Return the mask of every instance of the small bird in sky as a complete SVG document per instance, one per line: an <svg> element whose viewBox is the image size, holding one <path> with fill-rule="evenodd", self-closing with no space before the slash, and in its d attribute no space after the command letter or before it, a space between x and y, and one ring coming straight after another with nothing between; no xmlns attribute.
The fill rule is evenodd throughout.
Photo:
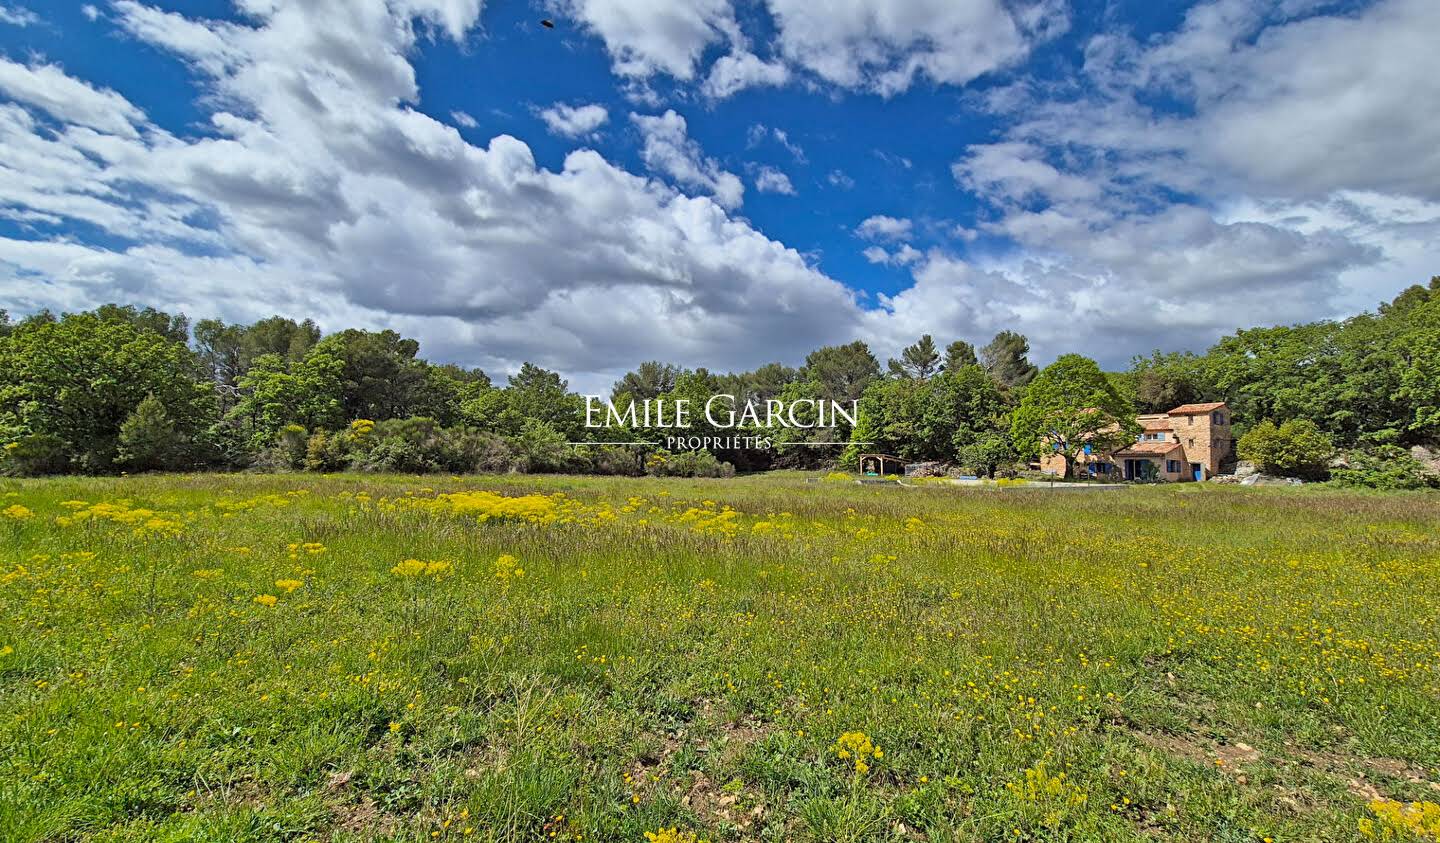
<svg viewBox="0 0 1440 843"><path fill-rule="evenodd" d="M542 19L540 22L542 26L548 29L554 29L555 25L553 21L549 19Z"/></svg>

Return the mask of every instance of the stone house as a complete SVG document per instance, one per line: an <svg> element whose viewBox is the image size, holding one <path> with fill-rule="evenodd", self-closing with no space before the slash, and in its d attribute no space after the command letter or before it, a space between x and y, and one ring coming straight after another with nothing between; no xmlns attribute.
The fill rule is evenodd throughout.
<svg viewBox="0 0 1440 843"><path fill-rule="evenodd" d="M1173 482L1200 481L1220 473L1222 463L1233 457L1235 441L1231 431L1231 412L1223 401L1182 405L1165 413L1137 415L1142 431L1136 443L1107 454L1090 452L1089 445L1077 460L1077 474L1100 479L1127 480L1156 480ZM1065 474L1065 458L1058 454L1044 456L1039 462L1039 470L1060 475Z"/></svg>

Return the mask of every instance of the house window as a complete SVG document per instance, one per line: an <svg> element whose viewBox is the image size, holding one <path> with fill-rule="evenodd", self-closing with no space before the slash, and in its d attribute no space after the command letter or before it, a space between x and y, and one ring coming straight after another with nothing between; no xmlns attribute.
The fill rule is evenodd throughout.
<svg viewBox="0 0 1440 843"><path fill-rule="evenodd" d="M1188 418L1188 422L1190 425L1194 425L1195 421L1195 417L1194 415L1190 415L1186 418Z"/></svg>
<svg viewBox="0 0 1440 843"><path fill-rule="evenodd" d="M1179 473L1180 469L1178 460L1166 460L1166 469L1167 473Z"/></svg>
<svg viewBox="0 0 1440 843"><path fill-rule="evenodd" d="M1223 414L1219 412L1212 413L1212 416L1213 423L1216 425L1225 425L1225 419Z"/></svg>
<svg viewBox="0 0 1440 843"><path fill-rule="evenodd" d="M1192 436L1187 439L1187 445L1193 447L1195 444L1195 440Z"/></svg>

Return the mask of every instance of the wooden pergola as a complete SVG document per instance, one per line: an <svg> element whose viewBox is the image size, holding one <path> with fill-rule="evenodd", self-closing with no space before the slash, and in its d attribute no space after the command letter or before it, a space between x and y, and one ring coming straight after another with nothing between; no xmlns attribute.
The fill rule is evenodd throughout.
<svg viewBox="0 0 1440 843"><path fill-rule="evenodd" d="M859 455L860 475L865 476L884 476L888 474L904 474L904 461L897 457L885 454L872 453Z"/></svg>

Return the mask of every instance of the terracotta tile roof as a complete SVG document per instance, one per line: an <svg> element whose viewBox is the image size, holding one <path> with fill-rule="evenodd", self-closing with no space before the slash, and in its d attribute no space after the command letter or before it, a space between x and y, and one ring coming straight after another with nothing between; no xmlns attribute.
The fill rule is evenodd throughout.
<svg viewBox="0 0 1440 843"><path fill-rule="evenodd" d="M1139 417L1138 420L1144 430L1149 431L1171 431L1173 429L1168 419L1159 417L1155 418Z"/></svg>
<svg viewBox="0 0 1440 843"><path fill-rule="evenodd" d="M1208 413L1227 406L1224 402L1211 402L1205 403L1185 404L1170 410L1168 415L1191 415Z"/></svg>
<svg viewBox="0 0 1440 843"><path fill-rule="evenodd" d="M1150 456L1164 455L1179 448L1181 444L1177 441L1159 441L1157 442L1140 442L1115 452L1115 456L1141 455Z"/></svg>

